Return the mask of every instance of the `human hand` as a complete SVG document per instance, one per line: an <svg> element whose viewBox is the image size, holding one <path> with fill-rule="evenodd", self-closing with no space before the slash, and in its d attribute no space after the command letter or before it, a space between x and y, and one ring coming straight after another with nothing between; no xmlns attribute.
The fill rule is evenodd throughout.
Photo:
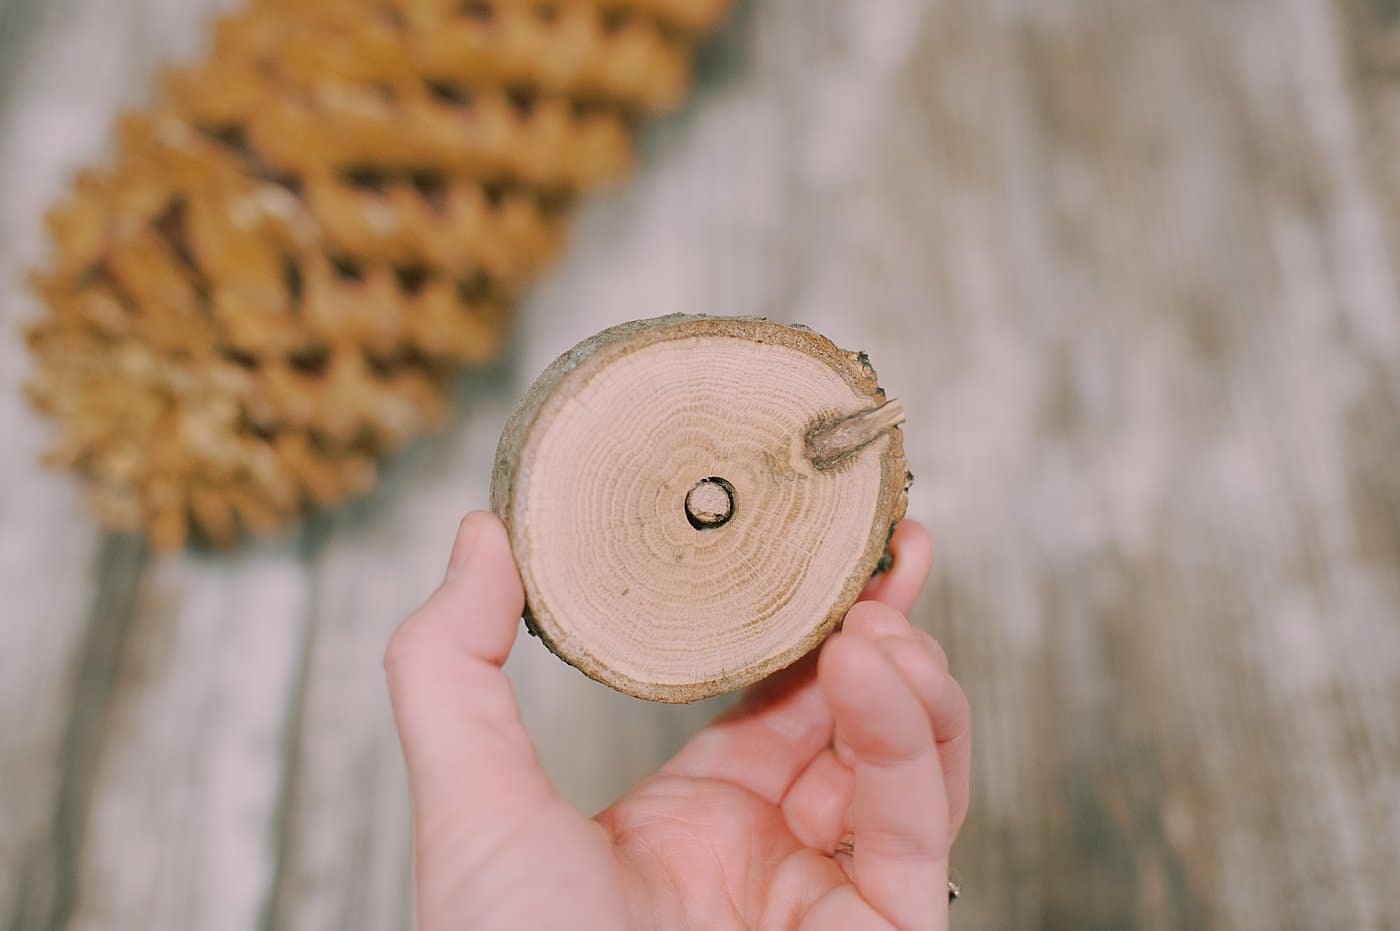
<svg viewBox="0 0 1400 931"><path fill-rule="evenodd" d="M753 688L737 706L697 734L672 760L592 820L563 801L541 768L502 668L516 635L524 597L503 526L493 515L477 512L463 519L442 586L394 633L384 661L409 775L413 803L418 920L421 931L468 929L667 929L671 928L946 929L948 852L968 808L971 714L938 643L905 620L931 565L931 542L921 526L905 520L893 537L894 566L873 582L837 632L812 656Z"/></svg>

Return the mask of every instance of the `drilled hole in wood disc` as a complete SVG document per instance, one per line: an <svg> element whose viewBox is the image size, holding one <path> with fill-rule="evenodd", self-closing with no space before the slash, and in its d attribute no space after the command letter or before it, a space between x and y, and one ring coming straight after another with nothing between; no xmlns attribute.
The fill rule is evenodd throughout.
<svg viewBox="0 0 1400 931"><path fill-rule="evenodd" d="M493 476L492 506L507 524L527 595L527 623L554 652L587 674L631 695L663 701L692 701L745 685L793 662L818 644L850 607L882 557L890 531L905 509L907 482L898 402L886 400L867 361L808 330L751 319L672 316L622 325L585 341L555 362L537 381L503 433Z"/></svg>
<svg viewBox="0 0 1400 931"><path fill-rule="evenodd" d="M697 483L687 494L684 504L688 521L696 530L711 530L724 526L732 517L735 505L733 485L724 478L711 476Z"/></svg>

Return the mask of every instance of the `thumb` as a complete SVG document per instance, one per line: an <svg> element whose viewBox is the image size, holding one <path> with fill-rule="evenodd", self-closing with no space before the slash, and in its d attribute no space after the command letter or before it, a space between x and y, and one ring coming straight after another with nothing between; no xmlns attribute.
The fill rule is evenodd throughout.
<svg viewBox="0 0 1400 931"><path fill-rule="evenodd" d="M416 822L451 844L489 845L507 830L514 817L553 792L521 722L511 685L502 668L515 638L525 599L504 526L493 514L475 511L461 522L444 582L394 633L384 657L388 686L411 785Z"/></svg>

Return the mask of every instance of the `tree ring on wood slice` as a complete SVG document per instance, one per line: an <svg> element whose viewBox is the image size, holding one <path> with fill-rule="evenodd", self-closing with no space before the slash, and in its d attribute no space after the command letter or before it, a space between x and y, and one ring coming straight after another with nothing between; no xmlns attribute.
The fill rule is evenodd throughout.
<svg viewBox="0 0 1400 931"><path fill-rule="evenodd" d="M678 315L622 324L584 341L556 360L537 380L503 431L493 472L492 507L506 524L525 589L527 625L553 652L591 677L636 697L667 702L695 701L752 683L800 659L834 629L884 559L889 535L906 508L909 476L903 450L900 404L886 399L868 360L803 327L779 325L762 319Z"/></svg>

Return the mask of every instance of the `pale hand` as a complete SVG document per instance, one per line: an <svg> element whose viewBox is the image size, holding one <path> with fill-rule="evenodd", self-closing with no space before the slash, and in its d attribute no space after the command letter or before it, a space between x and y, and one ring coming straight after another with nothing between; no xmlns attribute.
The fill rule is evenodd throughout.
<svg viewBox="0 0 1400 931"><path fill-rule="evenodd" d="M931 543L922 528L906 520L893 537L894 569L874 581L836 634L813 656L753 689L737 707L701 731L667 764L593 819L564 802L540 767L502 666L516 637L524 599L504 528L492 515L474 512L462 522L442 587L395 632L386 655L388 681L413 793L418 920L421 931L553 929L902 929L946 929L948 855L969 801L970 719L967 703L937 642L904 619L930 569ZM834 852L842 838L854 838L854 854Z"/></svg>

